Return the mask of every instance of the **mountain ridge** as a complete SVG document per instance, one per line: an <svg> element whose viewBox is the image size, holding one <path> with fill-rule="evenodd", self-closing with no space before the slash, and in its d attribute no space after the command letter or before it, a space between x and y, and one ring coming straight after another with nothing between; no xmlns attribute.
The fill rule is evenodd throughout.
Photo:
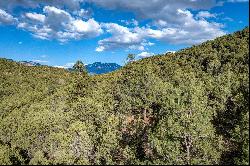
<svg viewBox="0 0 250 166"><path fill-rule="evenodd" d="M121 68L123 66L121 66L116 63L107 63L97 62L93 62L95 63L85 65L86 69L90 75L102 74L106 74L110 72L112 72L116 70ZM40 66L47 66L49 65L43 65L37 62L31 61L16 61L16 62L26 66L34 66L32 67L37 66L35 67ZM68 68L64 68L69 71L73 71L74 70L70 67ZM13 61L15 60L10 59L6 59L6 60ZM50 67L54 67L55 66L48 66Z"/></svg>

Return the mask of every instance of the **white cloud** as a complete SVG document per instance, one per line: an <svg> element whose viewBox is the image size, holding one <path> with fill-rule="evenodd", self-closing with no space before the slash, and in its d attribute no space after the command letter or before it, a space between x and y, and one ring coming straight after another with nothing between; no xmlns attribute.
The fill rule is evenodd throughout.
<svg viewBox="0 0 250 166"><path fill-rule="evenodd" d="M134 13L138 18L145 19L152 19L157 22L157 21L161 20L166 22L169 24L174 24L181 23L182 21L182 17L179 17L177 13L175 12L179 9L185 10L188 9L198 10L205 9L209 9L217 5L217 4L216 0L142 0L108 0L86 0L86 1L94 3L102 7L110 9L115 9L129 11Z"/></svg>
<svg viewBox="0 0 250 166"><path fill-rule="evenodd" d="M82 9L74 11L73 10L73 14L81 18L86 19L90 18L90 17L92 14L90 10Z"/></svg>
<svg viewBox="0 0 250 166"><path fill-rule="evenodd" d="M121 20L122 23L125 23L125 25L130 26L128 25L133 26L138 26L139 24L139 22L137 20L133 19L131 20Z"/></svg>
<svg viewBox="0 0 250 166"><path fill-rule="evenodd" d="M163 20L159 19L161 20L154 21L154 25L156 25L158 27L166 27L167 26L167 22Z"/></svg>
<svg viewBox="0 0 250 166"><path fill-rule="evenodd" d="M61 68L68 69L64 66L57 65L52 67L59 68Z"/></svg>
<svg viewBox="0 0 250 166"><path fill-rule="evenodd" d="M44 22L45 20L45 15L34 13L26 13L25 16L30 19L35 21Z"/></svg>
<svg viewBox="0 0 250 166"><path fill-rule="evenodd" d="M46 6L43 9L43 11L46 15L45 25L46 24L52 29L56 31L60 30L61 29L67 28L67 26L72 20L73 19L69 13L65 11L52 6Z"/></svg>
<svg viewBox="0 0 250 166"><path fill-rule="evenodd" d="M169 50L165 52L167 53L165 54L170 53L176 53L176 51Z"/></svg>
<svg viewBox="0 0 250 166"><path fill-rule="evenodd" d="M140 58L144 58L149 57L154 55L154 53L144 52L141 53L136 56Z"/></svg>
<svg viewBox="0 0 250 166"><path fill-rule="evenodd" d="M32 60L33 62L42 63L48 63L50 61L42 60Z"/></svg>
<svg viewBox="0 0 250 166"><path fill-rule="evenodd" d="M110 0L90 0L98 5L106 8L128 10L134 12L139 18L152 19L153 23L156 27L152 28L151 26L143 27L139 27L137 26L129 28L114 23L104 24L104 28L111 36L111 37L103 39L98 42L99 46L96 50L102 51L119 48L123 48L134 49L144 51L148 47L142 44L152 39L156 39L162 41L172 44L189 44L187 45L197 44L217 37L226 34L222 29L223 25L215 22L209 21L206 19L209 18L216 17L216 15L208 12L209 11L201 11L195 16L186 8L195 9L208 9L216 4L216 2L211 0L195 0L178 1L168 0L170 1L162 0L154 1L150 0L140 1L136 1L122 0L118 1ZM121 21L126 24L127 21Z"/></svg>
<svg viewBox="0 0 250 166"><path fill-rule="evenodd" d="M49 40L51 39L55 39L61 42L66 42L69 40L76 40L89 38L98 36L103 32L99 23L94 20L95 19L90 19L86 21L79 19L74 18L71 14L61 9L51 6L46 6L42 9L44 14L30 13L26 13L25 16L29 18L29 20L23 19L18 25L19 28L30 31L33 35L35 37L41 39L45 39Z"/></svg>
<svg viewBox="0 0 250 166"><path fill-rule="evenodd" d="M75 30L80 33L89 33L90 36L97 36L102 33L102 30L99 24L93 19L89 19L88 21L76 20L72 21L73 26L73 30Z"/></svg>
<svg viewBox="0 0 250 166"><path fill-rule="evenodd" d="M143 36L140 36L140 34L132 32L129 28L113 23L107 23L102 25L108 33L112 34L112 37L101 40L98 42L99 46L100 47L97 47L96 51L101 51L119 48L126 48L131 47L129 48L134 49L138 48L142 50L143 49L141 44L143 41Z"/></svg>
<svg viewBox="0 0 250 166"><path fill-rule="evenodd" d="M96 49L97 52L103 52L105 49L105 47L103 46L98 46Z"/></svg>
<svg viewBox="0 0 250 166"><path fill-rule="evenodd" d="M73 11L81 11L81 4L88 2L94 3L99 6L111 9L121 9L135 12L139 16L146 17L150 15L154 15L154 16L162 14L166 11L179 8L184 9L209 9L214 6L218 5L219 0L162 0L108 0L0 0L0 8L5 9L9 11L15 8L19 7L28 9L29 8L37 8L43 6L54 6L58 8L65 8L69 9ZM227 2L248 2L248 0L227 0ZM84 13L86 12L81 12Z"/></svg>
<svg viewBox="0 0 250 166"><path fill-rule="evenodd" d="M166 42L172 44L188 44L186 45L198 44L207 40L213 39L217 37L225 34L221 29L223 25L213 22L209 22L204 19L195 19L193 15L190 11L178 9L177 12L180 17L183 17L183 22L182 26L170 27L156 28L156 29L149 27L140 27L128 28L117 24L111 23L107 24L103 24L104 29L111 34L111 37L103 39L98 42L99 45L96 50L100 52L102 51L114 49L119 48L126 48L134 50L138 50L142 51L146 50L148 46L152 46L154 44L149 41L151 39L155 39Z"/></svg>
<svg viewBox="0 0 250 166"><path fill-rule="evenodd" d="M80 8L80 4L85 0L1 0L0 3L0 8L6 9L9 10L13 10L13 9L18 7L25 8L37 8L43 6L54 6L58 8L62 8L64 7L68 8L72 10L76 10Z"/></svg>
<svg viewBox="0 0 250 166"><path fill-rule="evenodd" d="M96 49L97 52L101 52L107 50L111 50L115 49L122 48L133 50L145 51L147 46L152 46L155 44L151 42L146 40L147 36L142 32L137 31L137 29L142 29L138 27L130 28L119 25L115 23L104 23L106 24L102 24L102 26L105 30L107 33L111 34L111 37L103 39L98 42L99 46Z"/></svg>
<svg viewBox="0 0 250 166"><path fill-rule="evenodd" d="M195 16L198 18L215 18L216 16L216 14L213 14L207 11L201 11Z"/></svg>
<svg viewBox="0 0 250 166"><path fill-rule="evenodd" d="M163 41L170 44L186 44L190 45L199 43L226 34L222 29L223 25L210 20L207 18L215 18L218 14L207 11L211 8L221 3L221 1L213 0L140 0L52 0L21 0L8 0L8 2L4 1L0 1L0 8L5 9L0 11L0 23L10 24L16 19L5 11L11 12L15 7L30 8L43 8L42 13L27 12L23 17L19 17L17 27L24 30L31 32L33 36L40 39L49 40L54 39L62 43L71 40L79 40L99 36L104 32L111 36L99 40L96 52L121 48L144 51L154 44L150 40L156 40ZM91 14L89 9L81 9L81 3L89 2L104 8L114 10L123 10L133 13L137 19L125 20L121 21L123 26L116 23L104 23L100 24L92 18L90 18ZM139 22L147 20L149 24L141 28ZM244 1L246 0L229 0L228 2ZM199 14L193 15L192 13L195 9Z"/></svg>
<svg viewBox="0 0 250 166"><path fill-rule="evenodd" d="M64 65L59 66L61 65L55 66L54 67L67 69L70 68L72 68L73 67L75 63L67 63Z"/></svg>
<svg viewBox="0 0 250 166"><path fill-rule="evenodd" d="M161 40L169 43L176 44L189 44L189 45L193 44L197 44L207 40L214 39L214 38L225 34L221 29L223 25L217 23L209 22L203 19L201 20L195 20L192 14L188 11L184 11L180 10L178 11L180 15L181 16L185 17L183 26L171 28L156 29L158 30L146 28L148 29L139 29L139 31L144 31L149 37Z"/></svg>
<svg viewBox="0 0 250 166"><path fill-rule="evenodd" d="M18 20L12 16L12 15L1 9L0 10L0 25L3 24L11 25L12 24L16 24L14 23Z"/></svg>
<svg viewBox="0 0 250 166"><path fill-rule="evenodd" d="M142 44L140 45L132 45L127 47L131 50L135 50L144 51L145 49L145 48Z"/></svg>
<svg viewBox="0 0 250 166"><path fill-rule="evenodd" d="M155 45L155 43L149 42L145 42L141 43L142 45L143 46L151 46Z"/></svg>

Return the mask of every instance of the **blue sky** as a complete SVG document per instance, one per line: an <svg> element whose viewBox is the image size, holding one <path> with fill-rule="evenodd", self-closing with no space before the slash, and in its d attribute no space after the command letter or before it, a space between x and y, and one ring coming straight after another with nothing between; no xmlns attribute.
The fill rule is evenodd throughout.
<svg viewBox="0 0 250 166"><path fill-rule="evenodd" d="M19 61L24 60L35 61L46 65L62 67L70 67L75 61L79 59L88 64L95 62L113 62L123 65L128 53L136 54L138 59L163 53L170 51L174 51L218 37L245 28L249 23L249 0L184 0L51 0L25 0L21 1L13 0L0 0L0 57L13 59Z"/></svg>

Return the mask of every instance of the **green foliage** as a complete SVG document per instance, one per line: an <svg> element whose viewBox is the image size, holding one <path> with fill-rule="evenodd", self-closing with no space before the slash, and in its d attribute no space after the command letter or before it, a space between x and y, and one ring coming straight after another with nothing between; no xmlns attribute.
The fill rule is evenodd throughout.
<svg viewBox="0 0 250 166"><path fill-rule="evenodd" d="M80 74L82 74L87 75L87 71L82 61L78 60L74 65L73 67L73 71L78 72Z"/></svg>
<svg viewBox="0 0 250 166"><path fill-rule="evenodd" d="M135 54L128 54L127 59L127 63L131 63L131 62L135 61Z"/></svg>
<svg viewBox="0 0 250 166"><path fill-rule="evenodd" d="M80 164L95 165L108 164L112 165L119 164L182 164L202 164L206 165L217 164L226 164L249 165L249 33L249 27L244 30L174 53L170 53L134 61L134 55L129 55L129 63L121 69L106 75L87 76L83 63L79 60L74 66L75 72L69 72L65 70L42 66L38 67L29 67L4 59L0 59L0 164L4 165L13 164L42 164L46 165L53 164Z"/></svg>

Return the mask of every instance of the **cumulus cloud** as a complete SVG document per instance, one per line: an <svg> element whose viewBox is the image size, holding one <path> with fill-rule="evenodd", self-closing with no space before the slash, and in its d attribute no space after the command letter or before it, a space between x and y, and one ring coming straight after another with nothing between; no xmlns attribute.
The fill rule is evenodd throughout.
<svg viewBox="0 0 250 166"><path fill-rule="evenodd" d="M54 6L58 8L64 8L64 7L68 8L72 10L76 10L80 8L80 4L85 0L1 0L0 3L0 8L5 9L10 11L17 7L28 8L37 8L43 6Z"/></svg>
<svg viewBox="0 0 250 166"><path fill-rule="evenodd" d="M221 29L223 25L213 22L209 22L204 19L195 19L193 15L190 11L178 9L176 12L183 20L182 26L168 27L159 27L155 29L150 27L140 27L128 28L117 24L111 23L103 25L107 32L111 34L111 37L98 41L99 47L95 50L100 52L102 51L109 50L117 48L125 48L134 49L142 51L146 50L145 46L151 46L154 44L149 41L152 39L154 39L172 44L186 44L190 45L194 44L198 44L207 40L214 39L214 38L225 34Z"/></svg>
<svg viewBox="0 0 250 166"><path fill-rule="evenodd" d="M95 50L99 52L106 50L114 49L119 48L126 48L130 47L131 49L136 48L144 49L144 46L140 44L143 42L143 36L139 36L141 35L137 33L135 33L128 28L117 24L115 23L107 23L102 25L108 33L112 34L112 37L101 40L98 42L99 46L99 47Z"/></svg>
<svg viewBox="0 0 250 166"><path fill-rule="evenodd" d="M47 40L54 39L62 42L66 42L70 40L78 40L92 37L96 37L100 35L104 32L110 36L99 41L96 50L98 52L120 48L139 50L145 53L148 48L154 44L150 40L157 40L172 44L197 44L225 34L222 29L224 25L211 21L216 19L216 13L210 13L209 9L217 5L222 4L221 1L213 0L142 0L67 0L8 0L8 2L4 1L0 1L0 10L0 23L9 24L16 22L18 28L31 32L34 37ZM90 10L85 9L81 9L81 4L92 3L100 7L113 10L122 10L130 12L134 14L136 18L128 20L121 20L121 26L117 23L99 23L92 18ZM19 23L10 13L15 7L27 8L36 8L43 9L35 12L28 12L17 18ZM149 21L149 24L141 27L140 21ZM246 0L229 0L227 2L242 2ZM191 11L197 10L198 14L194 15ZM37 13L39 11L43 12Z"/></svg>
<svg viewBox="0 0 250 166"><path fill-rule="evenodd" d="M7 25L16 24L14 23L18 20L12 16L12 15L1 9L0 10L0 26L2 24Z"/></svg>
<svg viewBox="0 0 250 166"><path fill-rule="evenodd" d="M154 21L154 25L158 27L167 27L168 24L167 21L165 21L160 19L156 21Z"/></svg>
<svg viewBox="0 0 250 166"><path fill-rule="evenodd" d="M179 9L192 9L196 10L203 9L209 9L212 7L217 5L216 0L177 0L179 1L173 0L142 0L144 1L138 0L118 0L120 1L114 0L86 0L86 1L94 3L102 7L108 8L111 9L119 9L128 11L132 12L139 18L141 18L152 19L156 21L161 20L165 21L169 24L174 24L182 22L182 18L177 16L176 10Z"/></svg>
<svg viewBox="0 0 250 166"><path fill-rule="evenodd" d="M30 19L35 21L44 22L45 20L45 15L34 13L26 13L25 16Z"/></svg>
<svg viewBox="0 0 250 166"><path fill-rule="evenodd" d="M138 50L143 51L147 48L144 47L152 46L155 44L151 42L146 40L147 36L144 34L140 32L137 32L137 29L142 29L138 27L130 28L114 23L104 23L106 24L102 24L103 29L108 33L111 34L111 37L103 39L98 42L99 46L96 49L97 52L101 52L107 50L111 50L115 49L122 48L133 50Z"/></svg>
<svg viewBox="0 0 250 166"><path fill-rule="evenodd" d="M189 44L187 45L197 44L207 40L214 39L214 38L225 34L225 33L222 29L224 25L214 22L208 21L207 18L216 18L216 14L209 13L208 11L204 11L204 9L208 9L218 4L212 0L182 0L178 1L172 0L167 1L163 0L151 1L153 0L138 1L122 0L118 1L114 0L89 0L89 1L105 8L127 10L132 12L139 18L151 19L155 27L148 26L144 27L138 27L138 22L134 27L130 28L115 24L105 24L105 28L112 36L99 41L99 47L95 50L102 51L118 48L126 48L139 50L143 51L147 49L142 43L151 39L156 39L160 41L164 41L171 44ZM189 9L198 10L202 10L196 15L192 14ZM129 25L128 21L121 21L126 24Z"/></svg>
<svg viewBox="0 0 250 166"><path fill-rule="evenodd" d="M180 26L166 28L158 29L153 29L147 28L137 29L138 32L143 33L143 30L145 35L155 39L157 39L174 44L197 44L207 40L213 39L214 38L225 34L221 29L224 25L213 22L209 22L204 19L202 19L196 20L190 11L178 9L177 12L179 16L183 18L183 24Z"/></svg>
<svg viewBox="0 0 250 166"><path fill-rule="evenodd" d="M74 18L71 14L61 9L51 6L45 6L43 9L43 14L31 13L26 13L25 16L30 20L23 19L18 25L19 28L29 31L36 37L42 39L55 39L60 41L61 42L65 42L69 40L76 40L88 38L93 37L95 37L101 34L102 32L101 26L94 19L90 19L86 21L79 19Z"/></svg>

